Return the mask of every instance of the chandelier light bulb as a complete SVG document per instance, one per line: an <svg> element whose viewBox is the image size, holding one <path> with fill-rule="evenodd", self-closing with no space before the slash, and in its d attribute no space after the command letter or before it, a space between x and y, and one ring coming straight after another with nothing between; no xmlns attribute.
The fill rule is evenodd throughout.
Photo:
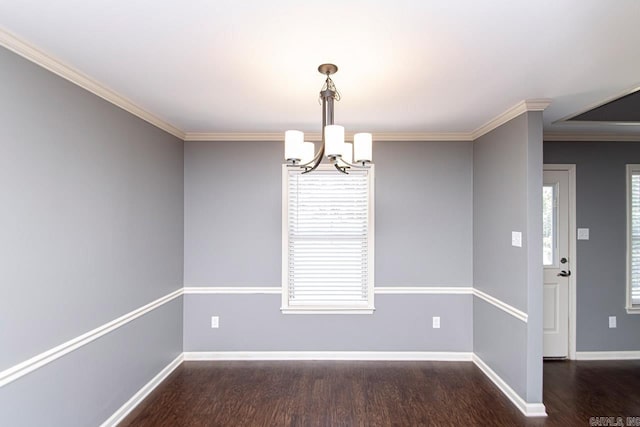
<svg viewBox="0 0 640 427"><path fill-rule="evenodd" d="M354 135L354 155L356 163L364 163L372 161L372 133L358 133Z"/></svg>
<svg viewBox="0 0 640 427"><path fill-rule="evenodd" d="M302 145L304 141L304 133L300 131L294 130L287 130L285 133L285 161L300 161L302 157Z"/></svg>
<svg viewBox="0 0 640 427"><path fill-rule="evenodd" d="M309 163L314 159L315 155L315 144L312 142L303 142L301 146L301 159L300 163L304 165Z"/></svg>
<svg viewBox="0 0 640 427"><path fill-rule="evenodd" d="M342 155L344 143L344 127L337 125L327 125L325 128L325 155L329 157L341 157Z"/></svg>

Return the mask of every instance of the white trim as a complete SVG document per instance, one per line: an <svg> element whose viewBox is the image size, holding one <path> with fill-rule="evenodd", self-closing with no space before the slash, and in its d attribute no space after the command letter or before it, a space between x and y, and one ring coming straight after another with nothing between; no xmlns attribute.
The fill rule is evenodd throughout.
<svg viewBox="0 0 640 427"><path fill-rule="evenodd" d="M494 297L478 289L474 288L473 293L476 296L491 304L509 314L526 323L528 319L528 315L524 312Z"/></svg>
<svg viewBox="0 0 640 427"><path fill-rule="evenodd" d="M180 353L177 357L164 368L137 392L113 414L105 421L101 425L101 427L115 427L134 409L159 385L184 361L184 353Z"/></svg>
<svg viewBox="0 0 640 427"><path fill-rule="evenodd" d="M403 141L416 142L439 141L473 141L471 132L397 132L393 133L387 132L373 132L373 141ZM185 132L184 141L280 141L284 141L284 131L282 132L257 132L253 133L231 132ZM316 142L321 141L321 133L317 132L305 132L305 141L311 141ZM357 132L345 132L345 141L353 140L353 135Z"/></svg>
<svg viewBox="0 0 640 427"><path fill-rule="evenodd" d="M426 285L418 286L374 286L374 294L396 294L400 295L409 294L441 294L446 295L469 294L473 294L475 290L471 287L443 286L436 285L432 286ZM184 294L281 294L282 290L282 286L184 286Z"/></svg>
<svg viewBox="0 0 640 427"><path fill-rule="evenodd" d="M210 286L206 287L188 286L184 286L184 294L279 294L283 291L281 286L261 286L263 287L255 286Z"/></svg>
<svg viewBox="0 0 640 427"><path fill-rule="evenodd" d="M293 307L281 307L281 314L302 314L306 315L310 314L314 315L321 314L325 315L328 314L346 314L350 315L357 314L365 314L369 315L375 313L375 308L362 308L360 309L356 308L340 309L333 307L321 308L323 307L317 308L315 307L312 308L306 307L297 308Z"/></svg>
<svg viewBox="0 0 640 427"><path fill-rule="evenodd" d="M203 352L184 352L184 361L242 360L338 360L379 361L472 361L472 352L441 352L407 351L207 351Z"/></svg>
<svg viewBox="0 0 640 427"><path fill-rule="evenodd" d="M373 141L405 142L427 142L450 141L471 142L483 135L480 127L474 132L444 132L440 133L430 132L403 132L391 133L381 132L373 133ZM231 132L185 132L184 141L222 142L240 142L273 141L280 142L284 141L284 132L257 132L253 133ZM617 134L574 132L555 132L544 132L543 137L544 142L558 142L613 141L640 142L640 134ZM321 141L321 134L317 132L305 132L305 140L316 142ZM351 140L353 133L345 133L345 140Z"/></svg>
<svg viewBox="0 0 640 427"><path fill-rule="evenodd" d="M577 351L576 354L576 360L584 361L593 360L631 360L640 359L640 351Z"/></svg>
<svg viewBox="0 0 640 427"><path fill-rule="evenodd" d="M578 274L577 261L577 223L576 216L577 212L576 195L576 164L543 164L543 171L567 171L569 180L568 184L569 212L569 257L569 269L572 273L568 280L569 288L568 292L569 296L569 332L568 336L569 340L569 359L576 360L576 331L577 319L576 315L577 311L577 278Z"/></svg>
<svg viewBox="0 0 640 427"><path fill-rule="evenodd" d="M521 397L494 371L477 355L474 353L472 357L473 362L500 390L526 417L547 417L546 409L543 403L528 403Z"/></svg>
<svg viewBox="0 0 640 427"><path fill-rule="evenodd" d="M78 70L50 55L33 45L19 38L5 29L0 28L0 45L53 73L136 116L165 131L183 140L186 135L183 131L144 109L130 100Z"/></svg>
<svg viewBox="0 0 640 427"><path fill-rule="evenodd" d="M640 135L618 134L601 134L597 133L569 132L545 132L542 139L546 142L562 141L573 142L577 142L590 141L594 142L607 141L636 142L640 141Z"/></svg>
<svg viewBox="0 0 640 427"><path fill-rule="evenodd" d="M393 133L381 132L373 133L373 141L413 141L417 142L426 141L473 141L527 111L542 111L550 105L551 99L529 99L520 102L471 132L399 132ZM259 133L236 133L214 132L185 132L183 140L188 141L284 141L284 132ZM321 141L321 134L317 132L305 132L305 140L312 141ZM347 140L353 139L353 132L344 135Z"/></svg>
<svg viewBox="0 0 640 427"><path fill-rule="evenodd" d="M375 287L374 292L377 294L444 294L450 295L461 294L473 294L473 287L456 287L434 286L390 286L388 287Z"/></svg>
<svg viewBox="0 0 640 427"><path fill-rule="evenodd" d="M551 103L551 99L530 99L528 100L524 100L520 102L476 129L471 134L474 141L484 135L522 114L529 111L544 111Z"/></svg>
<svg viewBox="0 0 640 427"><path fill-rule="evenodd" d="M614 101L618 100L623 97L630 95L640 90L640 86L636 86L631 88L626 89L613 96L597 102L590 105L583 109L579 111L563 117L553 122L552 124L560 124L569 123L570 120L576 117ZM580 124L585 123L617 124L621 124L625 125L630 124L639 124L636 122L615 122L593 121L573 121Z"/></svg>
<svg viewBox="0 0 640 427"><path fill-rule="evenodd" d="M632 222L632 186L631 184L632 176L640 174L640 164L626 164L626 227L625 231L626 237L626 263L625 267L626 271L625 284L625 308L628 314L640 314L640 306L634 305L632 295L633 295L631 271L632 259L632 240L631 236Z"/></svg>
<svg viewBox="0 0 640 427"><path fill-rule="evenodd" d="M0 388L67 354L91 342L124 325L182 295L184 289L180 288L173 292L107 323L29 359L0 372Z"/></svg>
<svg viewBox="0 0 640 427"><path fill-rule="evenodd" d="M449 141L472 142L484 134L482 127L473 132L444 132L440 133L430 132L405 132L389 133L383 132L373 133L373 141L412 142L428 142ZM236 142L275 141L280 142L284 141L284 132L245 133L237 132L185 132L184 141L223 142ZM640 135L573 132L544 132L543 138L544 142L554 142L565 141L572 142L595 141L621 141L636 142L640 141ZM305 140L316 142L321 140L321 134L316 132L305 132ZM346 140L352 139L353 132L344 134ZM496 128L487 127L488 132Z"/></svg>

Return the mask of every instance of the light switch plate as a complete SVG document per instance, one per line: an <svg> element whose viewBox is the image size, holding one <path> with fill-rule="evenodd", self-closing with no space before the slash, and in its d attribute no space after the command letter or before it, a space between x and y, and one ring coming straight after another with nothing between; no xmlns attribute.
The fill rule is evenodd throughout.
<svg viewBox="0 0 640 427"><path fill-rule="evenodd" d="M211 319L211 328L219 328L219 317L217 316L212 316Z"/></svg>
<svg viewBox="0 0 640 427"><path fill-rule="evenodd" d="M580 240L589 240L589 229L587 228L578 228L577 231L577 239Z"/></svg>
<svg viewBox="0 0 640 427"><path fill-rule="evenodd" d="M616 316L609 316L609 328L617 328L617 321Z"/></svg>
<svg viewBox="0 0 640 427"><path fill-rule="evenodd" d="M512 231L512 246L517 247L522 247L522 232Z"/></svg>
<svg viewBox="0 0 640 427"><path fill-rule="evenodd" d="M440 317L436 316L434 316L432 321L433 325L433 328L440 328Z"/></svg>

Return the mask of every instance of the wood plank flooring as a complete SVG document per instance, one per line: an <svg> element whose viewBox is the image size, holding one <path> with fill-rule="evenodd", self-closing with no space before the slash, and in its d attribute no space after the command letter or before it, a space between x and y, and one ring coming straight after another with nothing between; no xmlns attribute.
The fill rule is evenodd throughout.
<svg viewBox="0 0 640 427"><path fill-rule="evenodd" d="M608 362L544 362L544 399L549 418L525 418L479 369L469 362L368 362L288 361L284 362L185 362L124 420L121 426L428 426L524 426L559 425L572 426L589 425L589 416L640 416L640 361Z"/></svg>

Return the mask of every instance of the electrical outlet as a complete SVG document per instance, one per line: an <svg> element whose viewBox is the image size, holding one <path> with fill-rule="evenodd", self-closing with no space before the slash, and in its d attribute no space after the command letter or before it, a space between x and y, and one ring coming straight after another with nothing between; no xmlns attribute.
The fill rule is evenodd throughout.
<svg viewBox="0 0 640 427"><path fill-rule="evenodd" d="M432 319L432 322L433 328L440 328L440 317L436 316L435 315Z"/></svg>
<svg viewBox="0 0 640 427"><path fill-rule="evenodd" d="M617 321L616 316L609 316L609 328L617 328Z"/></svg>
<svg viewBox="0 0 640 427"><path fill-rule="evenodd" d="M212 316L211 319L211 328L219 328L219 317L217 316Z"/></svg>

